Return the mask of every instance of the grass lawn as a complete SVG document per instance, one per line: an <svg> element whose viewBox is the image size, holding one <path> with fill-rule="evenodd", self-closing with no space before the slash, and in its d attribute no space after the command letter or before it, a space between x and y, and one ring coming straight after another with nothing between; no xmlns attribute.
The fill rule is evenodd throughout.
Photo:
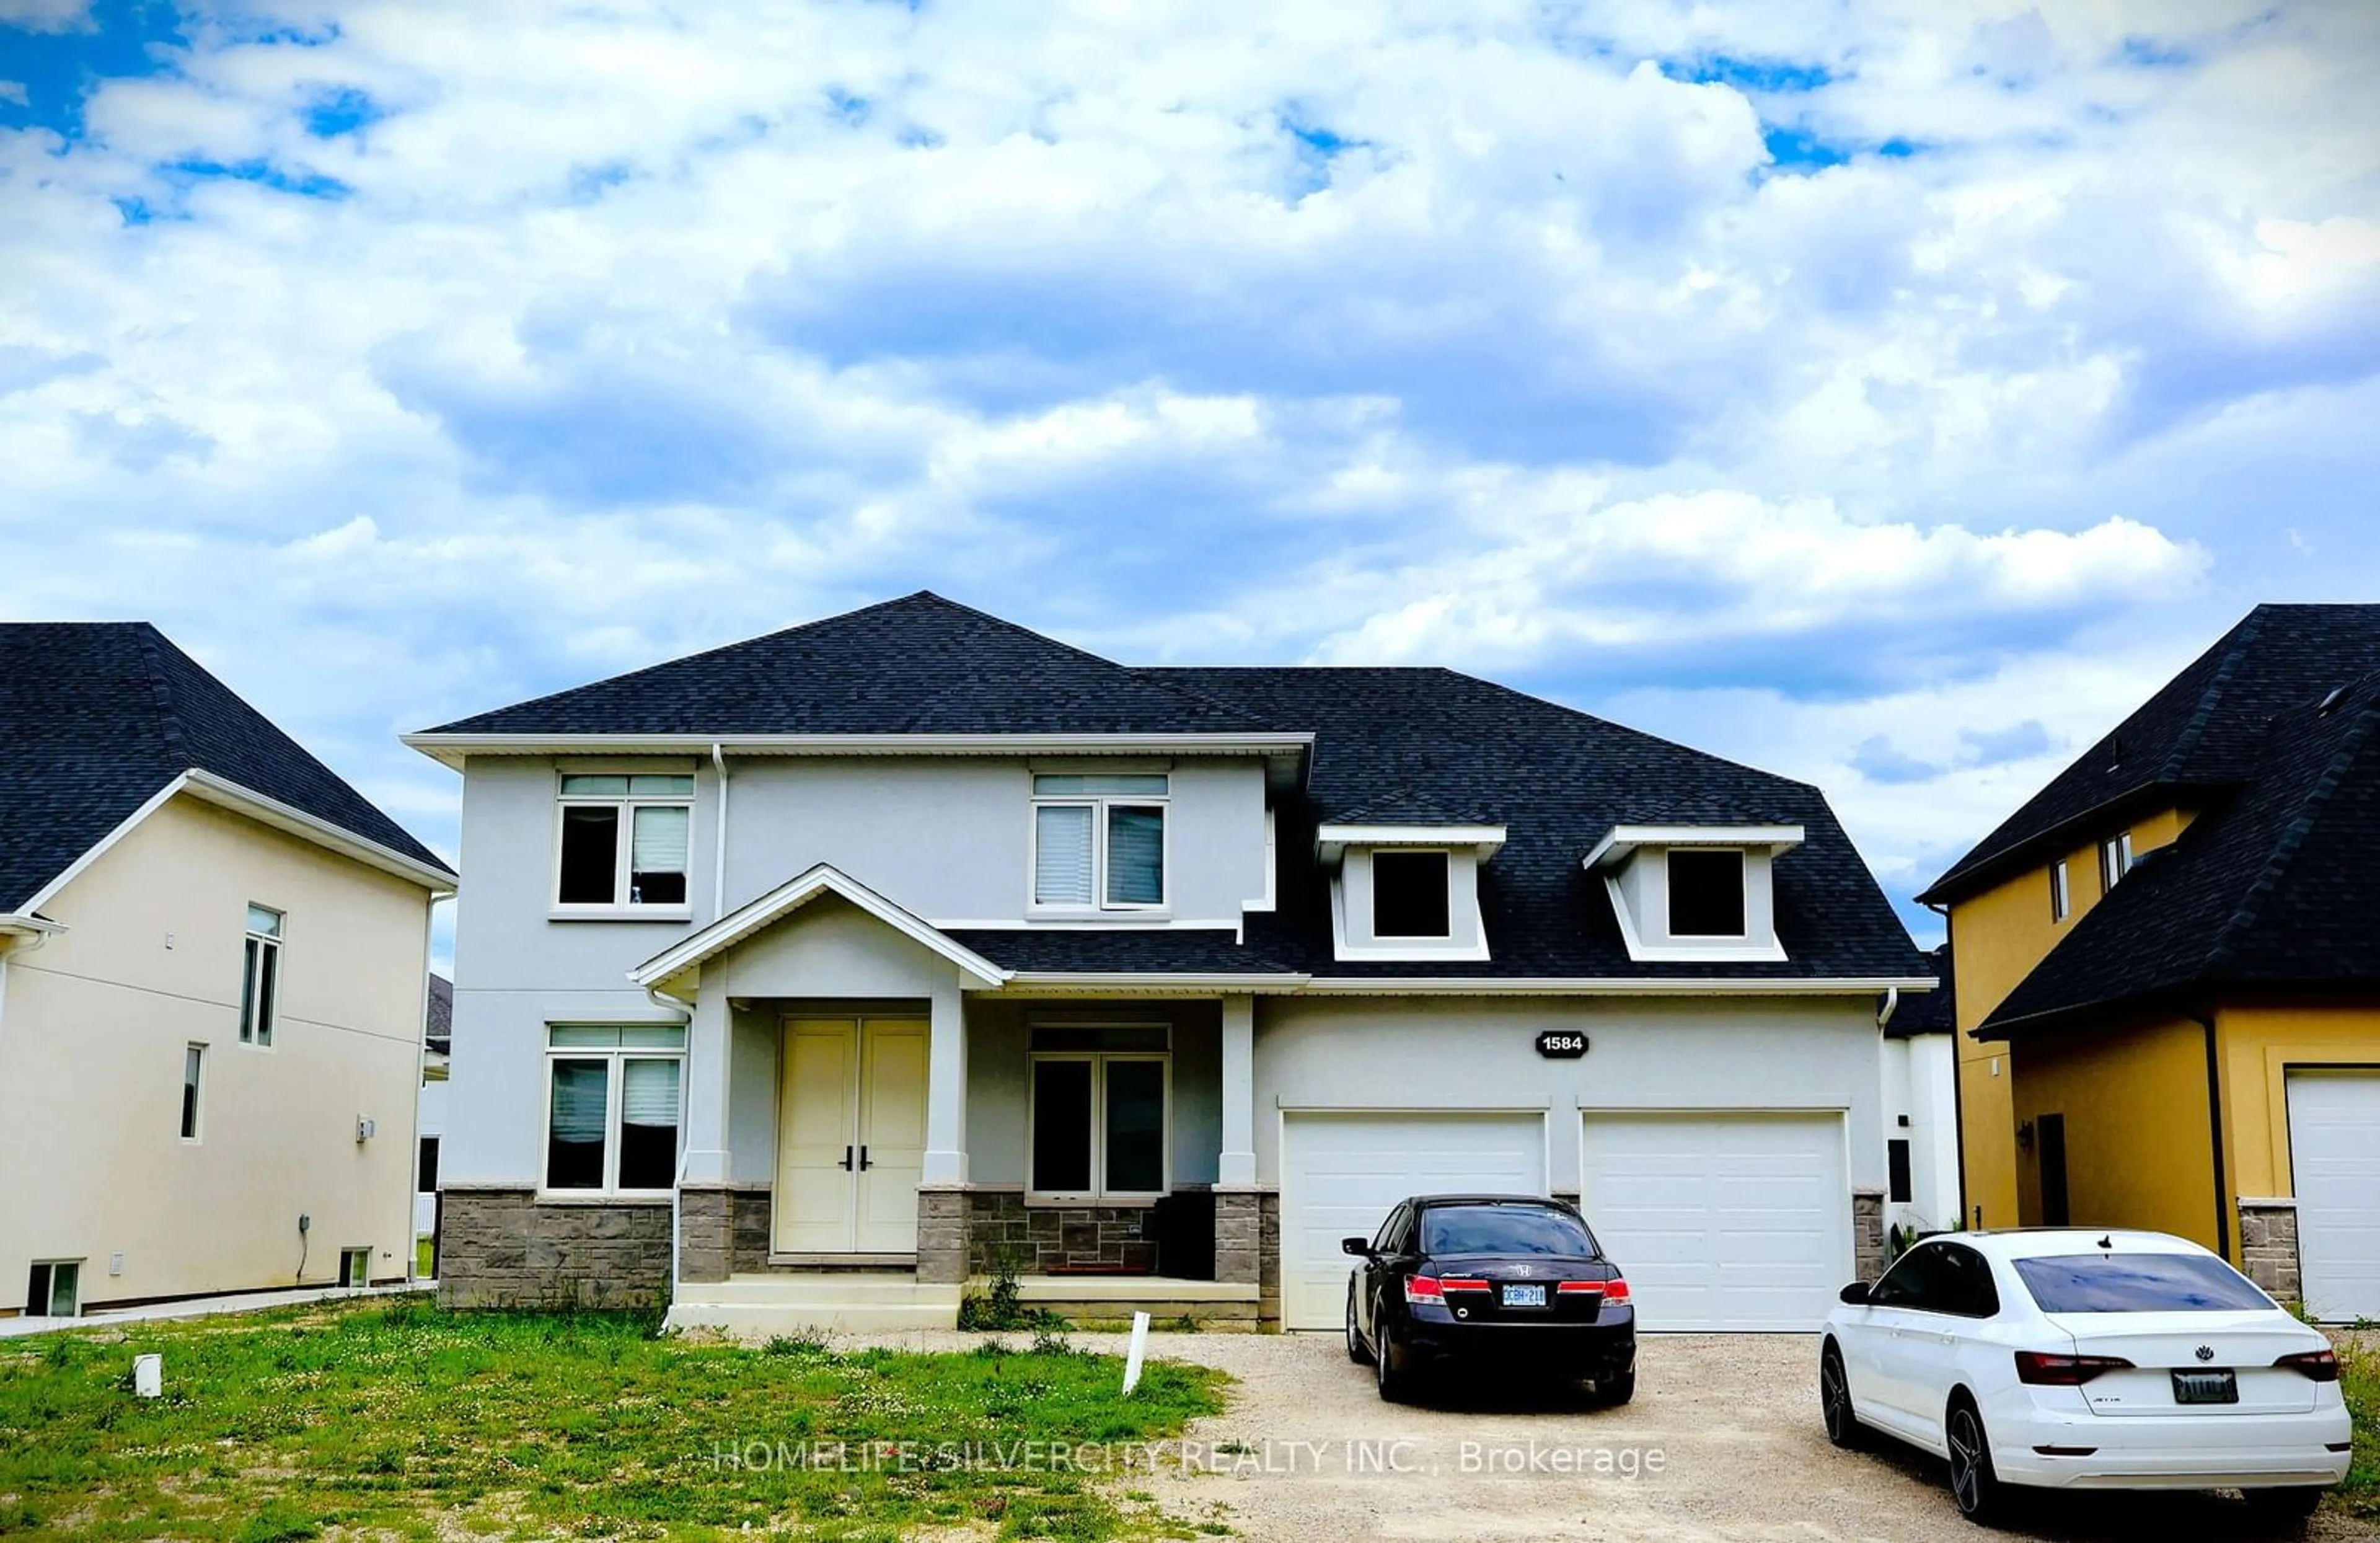
<svg viewBox="0 0 2380 1543"><path fill-rule="evenodd" d="M777 1341L765 1349L658 1338L650 1315L444 1314L422 1304L374 1302L0 1342L0 1536L48 1533L97 1540L167 1537L267 1543L314 1537L473 1538L517 1536L695 1538L764 1533L828 1539L892 1540L919 1529L985 1537L1194 1536L1194 1529L1129 1499L1125 1484L1065 1470L1019 1442L1114 1443L1163 1440L1217 1406L1218 1373L1152 1363L1132 1399L1120 1397L1121 1362L1062 1348L990 1343L970 1354L831 1353L811 1343ZM144 1402L128 1391L133 1355L163 1353L166 1397ZM873 1442L911 1443L907 1458L867 1450Z"/></svg>
<svg viewBox="0 0 2380 1543"><path fill-rule="evenodd" d="M2348 1478L2338 1493L2338 1500L2351 1514L2380 1519L2380 1332L2363 1330L2333 1336L2341 1361L2342 1387L2353 1418L2354 1458Z"/></svg>

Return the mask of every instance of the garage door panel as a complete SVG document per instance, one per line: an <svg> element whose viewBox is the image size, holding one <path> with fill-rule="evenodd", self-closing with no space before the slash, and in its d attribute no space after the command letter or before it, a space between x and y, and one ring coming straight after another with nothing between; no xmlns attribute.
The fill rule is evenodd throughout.
<svg viewBox="0 0 2380 1543"><path fill-rule="evenodd" d="M2329 1320L2380 1317L2380 1072L2291 1072L2287 1087L2292 1177L2296 1201L2302 1295L2311 1309Z"/></svg>
<svg viewBox="0 0 2380 1543"><path fill-rule="evenodd" d="M1849 1193L1843 1169L1841 1117L1834 1114L1738 1114L1715 1112L1669 1115L1588 1114L1583 1118L1584 1208L1599 1241L1628 1276L1638 1305L1640 1325L1649 1330L1813 1330L1822 1321L1851 1266Z"/></svg>
<svg viewBox="0 0 2380 1543"><path fill-rule="evenodd" d="M1532 1114L1292 1114L1283 1121L1281 1267L1284 1323L1291 1329L1335 1329L1341 1324L1347 1279L1354 1263L1341 1250L1341 1238L1375 1233L1391 1207L1410 1195L1441 1193L1545 1194L1543 1116Z"/></svg>

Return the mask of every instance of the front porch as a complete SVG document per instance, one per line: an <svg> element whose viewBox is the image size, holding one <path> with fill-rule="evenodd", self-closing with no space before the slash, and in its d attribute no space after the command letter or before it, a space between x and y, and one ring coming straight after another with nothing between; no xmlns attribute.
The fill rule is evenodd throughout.
<svg viewBox="0 0 2380 1543"><path fill-rule="evenodd" d="M997 968L831 869L721 924L639 972L640 983L688 1009L684 1155L676 1193L671 1323L751 1333L953 1326L968 1282L1014 1274L1025 1301L1083 1325L1124 1321L1135 1311L1228 1329L1260 1326L1260 1197L1253 1183L1252 1002L1248 996L1180 990L1128 996L1013 992Z"/></svg>

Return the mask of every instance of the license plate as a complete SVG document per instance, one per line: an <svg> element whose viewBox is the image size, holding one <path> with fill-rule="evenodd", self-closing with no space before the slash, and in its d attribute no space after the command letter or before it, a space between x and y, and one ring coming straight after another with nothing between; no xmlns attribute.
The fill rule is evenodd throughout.
<svg viewBox="0 0 2380 1543"><path fill-rule="evenodd" d="M2211 1370L2177 1370L2171 1373L2176 1403L2180 1404L2235 1404L2240 1401L2235 1371L2231 1369Z"/></svg>
<svg viewBox="0 0 2380 1543"><path fill-rule="evenodd" d="M1541 1284L1509 1284L1501 1287L1501 1305L1507 1307L1544 1307L1547 1304L1547 1288Z"/></svg>

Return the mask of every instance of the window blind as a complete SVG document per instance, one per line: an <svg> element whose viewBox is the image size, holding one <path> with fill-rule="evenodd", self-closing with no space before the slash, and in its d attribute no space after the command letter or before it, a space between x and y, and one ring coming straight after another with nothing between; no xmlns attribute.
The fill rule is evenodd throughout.
<svg viewBox="0 0 2380 1543"><path fill-rule="evenodd" d="M691 810L678 807L640 807L636 811L632 842L632 870L638 873L674 873L686 871Z"/></svg>
<svg viewBox="0 0 2380 1543"><path fill-rule="evenodd" d="M623 1120L626 1124L655 1127L674 1127L678 1124L680 1063L674 1060L628 1060L623 1066Z"/></svg>
<svg viewBox="0 0 2380 1543"><path fill-rule="evenodd" d="M608 1092L608 1064L602 1062L564 1062L554 1064L552 1077L552 1137L556 1141L573 1144L600 1144L604 1139Z"/></svg>
<svg viewBox="0 0 2380 1543"><path fill-rule="evenodd" d="M1093 809L1087 806L1056 806L1036 810L1037 831L1034 899L1039 905L1090 905L1093 899Z"/></svg>
<svg viewBox="0 0 2380 1543"><path fill-rule="evenodd" d="M1120 807L1109 809L1107 901L1112 905L1159 905L1163 901L1163 811L1156 808Z"/></svg>

